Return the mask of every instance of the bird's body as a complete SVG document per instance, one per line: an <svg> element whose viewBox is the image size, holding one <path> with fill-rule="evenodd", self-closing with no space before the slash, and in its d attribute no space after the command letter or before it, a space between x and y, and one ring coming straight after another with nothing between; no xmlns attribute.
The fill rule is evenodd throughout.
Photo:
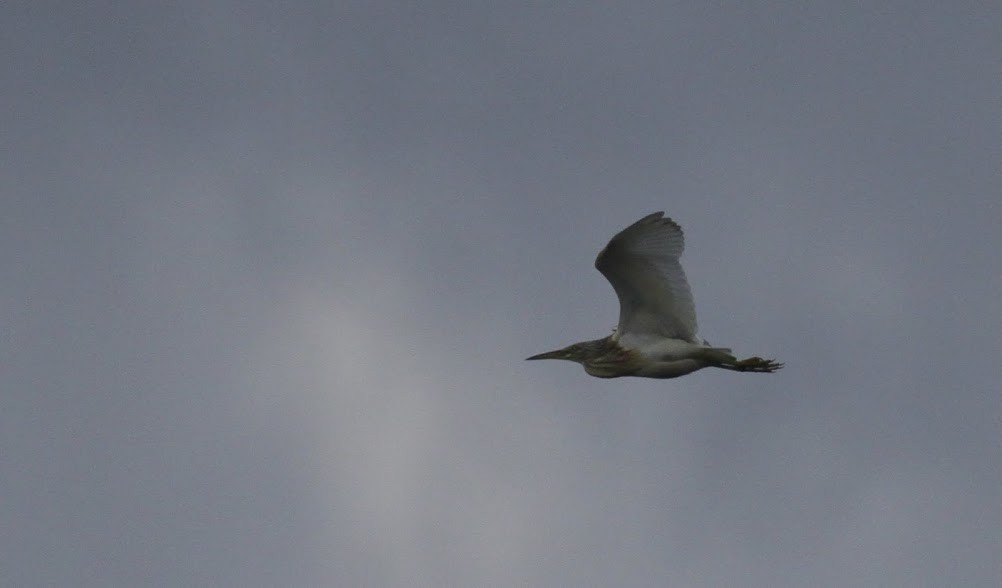
<svg viewBox="0 0 1002 588"><path fill-rule="evenodd" d="M675 378L709 366L738 371L773 372L781 368L782 364L756 357L740 360L733 356L730 349L711 346L697 337L697 322L692 295L679 259L684 247L683 230L674 222L659 212L647 216L615 235L596 260L595 266L612 284L620 303L620 322L612 335L601 339L574 344L566 348L533 356L527 359L563 359L581 363L589 375L606 378L629 376L660 378Z"/></svg>

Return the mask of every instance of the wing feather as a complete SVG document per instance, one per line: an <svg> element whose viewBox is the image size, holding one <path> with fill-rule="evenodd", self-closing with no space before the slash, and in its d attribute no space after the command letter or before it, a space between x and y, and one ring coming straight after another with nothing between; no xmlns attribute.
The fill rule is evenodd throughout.
<svg viewBox="0 0 1002 588"><path fill-rule="evenodd" d="M684 236L680 226L661 212L657 212L641 219L615 235L597 257L595 266L612 284L620 303L620 315L617 336L630 335L655 335L686 340L696 343L697 322L694 301L683 269L679 260L684 248Z"/></svg>

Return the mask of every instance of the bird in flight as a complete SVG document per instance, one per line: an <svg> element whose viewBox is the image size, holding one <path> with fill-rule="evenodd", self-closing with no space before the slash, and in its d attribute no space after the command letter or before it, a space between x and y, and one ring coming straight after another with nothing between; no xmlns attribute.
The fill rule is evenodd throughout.
<svg viewBox="0 0 1002 588"><path fill-rule="evenodd" d="M615 235L597 257L594 265L612 284L620 303L619 323L611 335L601 339L572 344L565 348L532 356L526 359L561 359L581 363L588 374L603 378L630 376L654 378L675 378L710 366L741 372L773 373L783 367L782 363L758 357L738 360L729 348L715 347L697 337L697 324L694 301L679 259L684 249L684 239L681 227L661 211L646 216Z"/></svg>

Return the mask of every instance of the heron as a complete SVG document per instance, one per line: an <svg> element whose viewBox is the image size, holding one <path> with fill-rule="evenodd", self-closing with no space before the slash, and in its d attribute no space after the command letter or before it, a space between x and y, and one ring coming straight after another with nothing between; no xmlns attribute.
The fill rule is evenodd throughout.
<svg viewBox="0 0 1002 588"><path fill-rule="evenodd" d="M618 297L620 306L619 321L612 334L604 338L576 343L562 349L531 356L527 360L558 359L579 363L589 375L602 378L630 376L653 378L676 378L707 367L715 367L740 372L773 373L785 364L755 356L739 361L728 348L714 346L697 337L697 319L691 290L680 262L684 247L684 235L680 226L661 211L646 216L616 234L596 257L595 266L610 282Z"/></svg>

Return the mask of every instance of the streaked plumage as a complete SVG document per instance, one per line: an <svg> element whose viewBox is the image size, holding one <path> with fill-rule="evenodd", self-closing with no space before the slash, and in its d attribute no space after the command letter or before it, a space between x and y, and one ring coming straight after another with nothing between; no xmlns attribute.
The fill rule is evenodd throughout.
<svg viewBox="0 0 1002 588"><path fill-rule="evenodd" d="M612 335L601 339L574 344L566 348L533 356L527 359L563 359L581 363L590 375L607 378L625 376L660 378L678 377L706 367L717 367L737 371L772 373L781 368L783 364L757 357L737 361L729 348L714 347L698 338L695 306L687 280L679 259L684 249L683 229L661 211L643 218L615 235L597 257L594 265L612 284L620 303L619 323Z"/></svg>

